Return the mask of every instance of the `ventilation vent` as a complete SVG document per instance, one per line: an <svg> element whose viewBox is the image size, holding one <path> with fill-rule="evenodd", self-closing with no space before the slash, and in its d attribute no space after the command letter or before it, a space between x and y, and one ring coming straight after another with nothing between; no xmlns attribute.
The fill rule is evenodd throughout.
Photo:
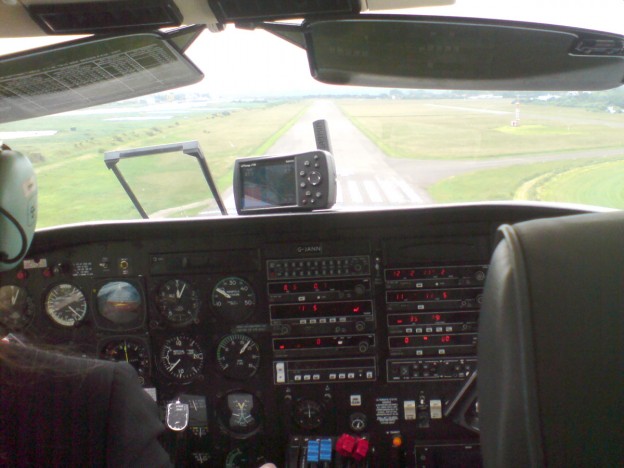
<svg viewBox="0 0 624 468"><path fill-rule="evenodd" d="M359 13L361 8L359 0L208 0L210 6L219 20L224 23L282 19L341 14L352 14Z"/></svg>
<svg viewBox="0 0 624 468"><path fill-rule="evenodd" d="M92 34L118 32L132 30L151 30L182 25L183 18L179 10L173 1L163 0L140 0L119 0L113 1L35 5L29 5L28 10L30 15L47 34Z"/></svg>

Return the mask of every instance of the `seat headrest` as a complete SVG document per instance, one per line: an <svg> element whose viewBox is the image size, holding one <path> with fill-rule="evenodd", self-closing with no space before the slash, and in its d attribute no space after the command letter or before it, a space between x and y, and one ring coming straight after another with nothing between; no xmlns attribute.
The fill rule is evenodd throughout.
<svg viewBox="0 0 624 468"><path fill-rule="evenodd" d="M616 212L531 221L501 228L502 239L494 253L486 282L479 326L478 364L479 380L478 384L482 451L486 466L524 467L529 466L620 466L624 458L624 213Z"/></svg>

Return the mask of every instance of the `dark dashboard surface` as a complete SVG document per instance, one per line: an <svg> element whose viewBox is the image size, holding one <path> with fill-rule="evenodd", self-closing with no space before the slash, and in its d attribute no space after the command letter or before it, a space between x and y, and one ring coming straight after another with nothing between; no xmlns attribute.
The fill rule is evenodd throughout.
<svg viewBox="0 0 624 468"><path fill-rule="evenodd" d="M168 402L188 403L189 419L186 430L167 432L164 443L179 466L258 466L264 459L280 466L481 466L475 386L477 324L482 291L498 225L535 218L579 214L564 208L523 205L470 205L380 212L328 213L76 226L38 232L23 268L0 276L0 317L33 344L56 345L86 356L129 361L160 406L164 420Z"/></svg>

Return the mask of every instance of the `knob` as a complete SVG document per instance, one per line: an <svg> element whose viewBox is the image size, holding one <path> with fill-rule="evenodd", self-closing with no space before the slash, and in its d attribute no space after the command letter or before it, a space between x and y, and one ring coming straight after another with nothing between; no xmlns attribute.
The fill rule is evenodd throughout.
<svg viewBox="0 0 624 468"><path fill-rule="evenodd" d="M355 327L356 331L361 332L365 330L365 323L361 321L357 321L359 322L356 322Z"/></svg>
<svg viewBox="0 0 624 468"><path fill-rule="evenodd" d="M351 429L355 432L361 432L365 430L367 425L367 417L362 413L359 412L351 414L349 418L349 425Z"/></svg>
<svg viewBox="0 0 624 468"><path fill-rule="evenodd" d="M369 345L368 342L363 341L359 343L358 348L358 349L361 353L365 353L369 349Z"/></svg>
<svg viewBox="0 0 624 468"><path fill-rule="evenodd" d="M322 178L320 173L316 171L312 171L308 177L308 181L314 186L316 186L321 182Z"/></svg>
<svg viewBox="0 0 624 468"><path fill-rule="evenodd" d="M365 294L366 290L365 286L363 284L359 284L355 286L354 291L356 295L361 296Z"/></svg>
<svg viewBox="0 0 624 468"><path fill-rule="evenodd" d="M478 281L484 281L485 277L485 273L481 270L479 270L474 273L474 278Z"/></svg>

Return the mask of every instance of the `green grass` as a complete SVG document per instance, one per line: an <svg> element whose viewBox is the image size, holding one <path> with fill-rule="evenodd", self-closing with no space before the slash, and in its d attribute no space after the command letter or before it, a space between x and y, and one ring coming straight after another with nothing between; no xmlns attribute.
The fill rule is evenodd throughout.
<svg viewBox="0 0 624 468"><path fill-rule="evenodd" d="M624 115L591 112L586 110L527 104L521 106L521 127L511 127L510 123L515 117L516 106L509 100L420 100L386 101L385 100L340 100L340 107L355 125L389 156L399 158L426 159L478 159L577 151L624 146Z"/></svg>
<svg viewBox="0 0 624 468"><path fill-rule="evenodd" d="M585 167L575 168L553 177L536 188L536 195L538 199L547 200L563 200L578 203L584 203L601 206L624 209L624 160L599 163Z"/></svg>
<svg viewBox="0 0 624 468"><path fill-rule="evenodd" d="M38 227L103 219L138 219L138 214L112 172L107 169L103 161L103 153L108 150L132 148L192 140L198 140L210 167L214 179L221 190L231 184L233 163L236 158L260 154L298 119L310 103L303 101L295 101L274 104L250 105L236 109L226 108L214 112L198 111L175 115L169 120L129 121L110 121L105 119L115 115L53 116L2 125L0 131L31 130L59 130L56 135L49 137L28 138L5 141L15 149L32 156L40 154L44 160L35 163L39 186L39 209ZM119 167L148 213L211 198L209 191L195 159L186 155L172 153L120 161ZM195 214L203 209L190 210Z"/></svg>
<svg viewBox="0 0 624 468"><path fill-rule="evenodd" d="M446 179L432 186L429 191L434 200L441 203L477 201L508 200L528 200L578 203L617 208L624 208L624 155L616 158L602 159L587 159L520 165L465 174Z"/></svg>

